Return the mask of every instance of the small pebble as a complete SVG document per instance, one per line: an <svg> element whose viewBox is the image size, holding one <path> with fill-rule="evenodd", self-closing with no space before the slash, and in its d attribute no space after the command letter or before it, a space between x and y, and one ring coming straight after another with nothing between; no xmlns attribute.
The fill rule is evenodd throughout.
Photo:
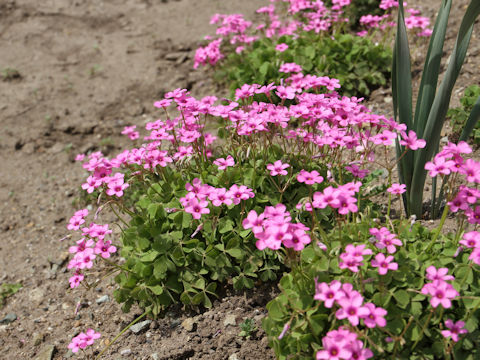
<svg viewBox="0 0 480 360"><path fill-rule="evenodd" d="M121 351L120 353L122 356L126 356L131 354L132 353L131 349L127 348L122 350Z"/></svg>
<svg viewBox="0 0 480 360"><path fill-rule="evenodd" d="M140 322L130 327L130 331L131 331L136 334L140 333L140 332L148 327L152 321L150 320L146 320L141 322Z"/></svg>
<svg viewBox="0 0 480 360"><path fill-rule="evenodd" d="M14 313L8 313L1 321L0 319L0 324L9 324L17 320L17 315Z"/></svg>
<svg viewBox="0 0 480 360"><path fill-rule="evenodd" d="M108 295L104 295L96 299L96 303L99 304L105 303L109 301L110 299Z"/></svg>

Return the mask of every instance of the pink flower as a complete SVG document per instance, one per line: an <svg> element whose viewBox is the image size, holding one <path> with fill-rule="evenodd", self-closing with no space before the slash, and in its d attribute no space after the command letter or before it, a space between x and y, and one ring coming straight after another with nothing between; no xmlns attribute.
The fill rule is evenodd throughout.
<svg viewBox="0 0 480 360"><path fill-rule="evenodd" d="M425 284L421 291L423 294L432 296L430 300L430 303L435 309L438 305L442 305L443 308L450 308L452 304L451 303L451 299L453 299L460 294L454 289L452 285L444 281L440 280L435 280L434 282Z"/></svg>
<svg viewBox="0 0 480 360"><path fill-rule="evenodd" d="M101 180L98 179L93 177L94 176L89 176L86 181L86 183L84 183L81 185L82 189L86 190L88 192L86 193L91 193L102 184Z"/></svg>
<svg viewBox="0 0 480 360"><path fill-rule="evenodd" d="M281 85L280 85L276 87L276 92L275 92L278 97L283 100L288 99L292 100L293 98L294 100L296 92L295 88L289 86L285 87Z"/></svg>
<svg viewBox="0 0 480 360"><path fill-rule="evenodd" d="M436 157L435 157L433 162L427 162L425 165L425 169L430 171L429 172L429 176L434 177L438 175L438 174L445 175L449 175L454 167L455 166L455 162L451 160L446 160L443 156L439 156L439 154L438 153Z"/></svg>
<svg viewBox="0 0 480 360"><path fill-rule="evenodd" d="M289 224L289 231L292 236L291 239L287 239L283 241L283 245L288 248L292 248L297 251L300 251L304 249L305 245L310 244L311 240L310 236L308 235L303 227L303 224Z"/></svg>
<svg viewBox="0 0 480 360"><path fill-rule="evenodd" d="M445 281L454 280L454 277L451 275L447 275L448 271L449 271L448 268L440 268L438 269L433 266L429 266L426 270L427 275L426 276L427 279L433 281L438 280Z"/></svg>
<svg viewBox="0 0 480 360"><path fill-rule="evenodd" d="M396 139L397 135L394 133L388 130L384 130L383 132L378 134L374 136L370 139L374 144L379 145L389 146L393 145L393 141Z"/></svg>
<svg viewBox="0 0 480 360"><path fill-rule="evenodd" d="M289 167L290 167L290 165L286 163L282 163L279 159L272 164L267 164L267 169L270 170L270 174L271 176L282 175L287 175L288 173L285 169Z"/></svg>
<svg viewBox="0 0 480 360"><path fill-rule="evenodd" d="M211 201L214 206L220 206L224 204L228 206L232 204L233 203L232 196L231 192L226 190L225 188L214 188L216 189L212 190L208 196L209 200Z"/></svg>
<svg viewBox="0 0 480 360"><path fill-rule="evenodd" d="M397 195L403 194L406 190L406 185L404 184L393 183L386 191L392 194Z"/></svg>
<svg viewBox="0 0 480 360"><path fill-rule="evenodd" d="M353 272L357 272L359 271L358 267L364 265L362 261L363 261L363 256L372 254L372 251L369 249L365 249L365 245L361 245L355 246L351 244L348 244L345 249L344 253L340 254L339 268L344 269L346 268Z"/></svg>
<svg viewBox="0 0 480 360"><path fill-rule="evenodd" d="M83 349L87 347L88 346L93 344L95 340L101 337L101 334L96 332L92 329L88 329L85 333L81 333L72 339L71 343L68 346L69 349L71 349L73 353L77 353L79 349Z"/></svg>
<svg viewBox="0 0 480 360"><path fill-rule="evenodd" d="M112 179L108 181L107 187L108 187L106 191L107 195L112 196L122 197L124 193L123 190L124 190L129 187L129 183L124 183L124 181L123 177L119 176L111 178Z"/></svg>
<svg viewBox="0 0 480 360"><path fill-rule="evenodd" d="M480 265L480 248L475 248L472 252L469 257L469 260L472 260L475 264Z"/></svg>
<svg viewBox="0 0 480 360"><path fill-rule="evenodd" d="M316 183L320 183L323 182L323 178L318 172L314 170L310 172L308 172L302 169L298 175L297 176L297 181L304 183L308 185L312 185Z"/></svg>
<svg viewBox="0 0 480 360"><path fill-rule="evenodd" d="M75 161L83 161L85 158L85 154L77 154L75 157Z"/></svg>
<svg viewBox="0 0 480 360"><path fill-rule="evenodd" d="M330 284L324 282L318 283L316 282L315 288L316 290L314 297L315 301L316 300L324 301L324 306L327 308L331 308L336 300L337 301L344 296L344 294L341 288L342 284L337 280L333 280Z"/></svg>
<svg viewBox="0 0 480 360"><path fill-rule="evenodd" d="M272 224L265 229L265 232L263 237L263 241L267 247L273 250L278 250L281 246L284 241L292 240L292 235L289 231L289 224L287 223L282 224Z"/></svg>
<svg viewBox="0 0 480 360"><path fill-rule="evenodd" d="M171 105L172 100L170 99L162 99L162 100L154 102L154 107L159 108L166 108Z"/></svg>
<svg viewBox="0 0 480 360"><path fill-rule="evenodd" d="M69 248L69 252L73 254L84 251L85 249L93 246L94 245L94 241L90 239L86 240L85 239L84 237L76 242L77 244L77 246L72 246Z"/></svg>
<svg viewBox="0 0 480 360"><path fill-rule="evenodd" d="M340 193L337 199L338 199L339 203L338 209L338 213L344 215L349 214L347 213L351 212L353 213L358 211L358 208L356 204L357 200L356 198L351 196L345 195L342 193Z"/></svg>
<svg viewBox="0 0 480 360"><path fill-rule="evenodd" d="M385 316L387 315L387 311L384 309L380 307L376 307L375 304L371 303L366 303L365 306L368 309L369 313L363 317L364 322L366 327L373 328L377 326L382 327L386 326L386 321L384 317Z"/></svg>
<svg viewBox="0 0 480 360"><path fill-rule="evenodd" d="M442 335L446 338L451 337L454 342L457 342L459 339L459 335L463 334L468 333L468 329L464 329L465 323L462 321L458 321L454 323L451 319L447 319L445 322L445 326L450 330L443 330L441 331Z"/></svg>
<svg viewBox="0 0 480 360"><path fill-rule="evenodd" d="M284 337L286 333L289 329L290 327L290 323L286 322L283 328L282 331L278 337L279 341L280 340Z"/></svg>
<svg viewBox="0 0 480 360"><path fill-rule="evenodd" d="M84 275L80 273L76 273L75 275L69 278L70 287L73 289L79 286L80 282L84 280Z"/></svg>
<svg viewBox="0 0 480 360"><path fill-rule="evenodd" d="M115 253L117 249L116 248L115 246L111 245L111 241L107 240L108 241L100 240L96 243L94 250L95 254L100 254L102 258L109 258L111 253Z"/></svg>
<svg viewBox="0 0 480 360"><path fill-rule="evenodd" d="M357 165L353 164L350 165L346 166L345 165L345 169L352 173L352 175L361 179L363 179L369 172L369 170L365 169L360 169Z"/></svg>
<svg viewBox="0 0 480 360"><path fill-rule="evenodd" d="M417 139L416 133L414 131L410 130L407 136L406 132L402 131L401 133L402 137L402 140L400 140L400 144L407 147L408 149L412 150L416 150L420 148L424 148L426 145L426 141L422 139Z"/></svg>
<svg viewBox="0 0 480 360"><path fill-rule="evenodd" d="M89 268L87 269L92 268L93 264L93 261L96 257L92 248L88 248L83 251L76 254L74 258L77 262L77 268L80 269Z"/></svg>
<svg viewBox="0 0 480 360"><path fill-rule="evenodd" d="M264 230L263 229L264 214L257 215L256 211L255 210L251 210L243 221L242 224L245 229L249 229L251 228L253 233L256 234L260 233Z"/></svg>
<svg viewBox="0 0 480 360"><path fill-rule="evenodd" d="M288 45L284 43L279 43L281 44L277 44L275 48L276 51L283 52L288 49Z"/></svg>
<svg viewBox="0 0 480 360"><path fill-rule="evenodd" d="M251 189L244 185L239 186L235 184L234 184L230 187L229 191L231 194L233 203L237 205L239 204L241 200L246 200L255 196L252 190L253 189Z"/></svg>
<svg viewBox="0 0 480 360"><path fill-rule="evenodd" d="M380 275L383 275L387 274L388 270L394 270L394 271L398 269L398 264L392 261L394 258L390 255L386 257L385 258L385 254L380 253L375 256L375 259L371 261L372 268L373 267L378 267L378 271Z"/></svg>
<svg viewBox="0 0 480 360"><path fill-rule="evenodd" d="M228 155L226 159L222 158L220 158L216 159L213 163L218 166L219 171L220 170L224 170L228 167L231 167L235 165L235 162L232 156L230 155Z"/></svg>
<svg viewBox="0 0 480 360"><path fill-rule="evenodd" d="M378 242L375 242L375 246L379 249L383 249L386 248L388 253L392 254L396 252L396 246L403 246L402 242L398 239L396 235L391 233L386 227L382 227L381 229L371 228L369 231L371 235L373 235Z"/></svg>
<svg viewBox="0 0 480 360"><path fill-rule="evenodd" d="M207 214L211 212L208 208L208 202L204 200L199 201L197 198L193 198L188 201L188 203L186 207L185 205L185 210L187 213L191 213L194 219L200 219L203 214Z"/></svg>
<svg viewBox="0 0 480 360"><path fill-rule="evenodd" d="M338 198L340 194L339 190L332 187L333 186L329 186L322 191L324 192L318 192L314 193L312 206L316 208L321 208L321 209L325 208L329 206L336 208L340 205Z"/></svg>
<svg viewBox="0 0 480 360"><path fill-rule="evenodd" d="M322 338L322 343L324 350L317 351L316 358L317 360L324 359L335 360L346 359L350 359L352 354L350 350L338 343L334 339L327 337Z"/></svg>
<svg viewBox="0 0 480 360"><path fill-rule="evenodd" d="M322 340L323 350L319 350L316 355L317 360L327 359L329 360L350 359L365 360L371 358L373 355L372 351L366 348L363 348L363 342L357 339L357 335L344 327L340 327L338 330L329 331L326 336Z"/></svg>
<svg viewBox="0 0 480 360"><path fill-rule="evenodd" d="M85 221L84 218L80 216L75 216L75 215L69 220L69 224L67 225L67 229L70 230L79 230L81 225L86 222Z"/></svg>
<svg viewBox="0 0 480 360"><path fill-rule="evenodd" d="M279 69L279 72L290 73L298 73L302 72L302 70L301 66L295 63L285 63L281 65Z"/></svg>
<svg viewBox="0 0 480 360"><path fill-rule="evenodd" d="M359 319L364 317L370 313L367 307L362 306L363 302L363 297L359 294L355 294L350 297L344 297L337 301L341 307L336 313L336 317L341 320L347 318L353 326L357 326L359 323Z"/></svg>

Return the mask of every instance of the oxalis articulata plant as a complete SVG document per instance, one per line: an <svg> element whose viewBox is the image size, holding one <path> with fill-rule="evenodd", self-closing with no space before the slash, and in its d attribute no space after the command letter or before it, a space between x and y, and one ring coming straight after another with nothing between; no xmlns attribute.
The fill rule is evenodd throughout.
<svg viewBox="0 0 480 360"><path fill-rule="evenodd" d="M414 214L418 217L423 216L423 195L426 176L425 165L438 151L442 128L448 109L452 91L465 59L475 21L480 13L480 1L472 0L466 10L457 37L444 77L437 89L439 75L445 37L449 15L452 4L452 0L442 0L440 8L431 38L426 58L414 115L412 113L412 92L410 58L404 18L403 2L400 2L397 25L397 32L394 50L392 73L392 85L393 103L395 118L399 123L406 125L408 131L413 130L418 136L428 142L426 147L414 153L408 153L403 157L404 147L397 142L397 156L399 160L399 173L401 182L405 183L407 191L404 196L405 211L409 214ZM470 116L460 137L460 141L467 139L480 117L480 97ZM436 180L432 189L432 215L435 216L443 197L443 185L438 201ZM444 211L448 212L447 206Z"/></svg>
<svg viewBox="0 0 480 360"><path fill-rule="evenodd" d="M478 344L476 316L479 305L476 264L480 263L478 231L459 231L450 239L403 220L377 220L381 215L371 198L389 189L387 215L392 207L392 196L401 196L406 186L391 182L397 161L389 157L389 149L400 136L405 155L427 145L402 124L372 113L356 98L341 97L334 91L339 80L305 75L289 85L245 85L237 91L237 100L216 104L218 99L210 96L197 101L184 89L176 89L154 104L164 113L164 118L146 124L147 135L142 139L134 127L126 127L123 133L140 144L109 159L98 152L76 157L90 173L82 188L99 197L100 205L91 222L86 220L90 215L86 209L76 211L67 228L79 232L79 240L69 249L74 256L67 267L75 271L69 282L73 290L80 285L91 286L85 278L98 260L103 261L109 274L116 275L115 297L126 312L135 303L145 310L144 315L159 316L170 304L210 307L219 287L231 283L235 289L253 288L260 282L274 280L280 272L290 269L279 282L283 294L268 305L269 315L263 324L279 358L294 354L327 358L336 354L338 358L370 357L374 354L400 356L409 351L425 355L434 344L435 353L450 354ZM470 150L467 144L450 144L442 153L443 159L426 167L444 176L440 161L458 176L450 176L447 197L464 216L464 225L476 227L480 222L478 161L459 161ZM97 221L106 205L115 213L121 233L114 245L110 226ZM90 329L72 340L71 350L85 349L99 335ZM260 93L271 99L274 94L281 99L280 103L254 101L254 96ZM387 185L375 186L374 179L387 170ZM473 186L455 186L462 173Z"/></svg>

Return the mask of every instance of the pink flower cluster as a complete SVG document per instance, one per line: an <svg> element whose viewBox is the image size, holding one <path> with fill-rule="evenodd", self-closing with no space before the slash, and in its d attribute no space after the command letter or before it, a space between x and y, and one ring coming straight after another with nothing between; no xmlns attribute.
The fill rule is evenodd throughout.
<svg viewBox="0 0 480 360"><path fill-rule="evenodd" d="M391 8L397 8L399 5L397 0L381 0L381 2L379 6L382 9L387 10Z"/></svg>
<svg viewBox="0 0 480 360"><path fill-rule="evenodd" d="M211 41L206 47L199 47L196 51L194 58L194 67L195 69L199 67L199 65L205 65L207 64L214 65L225 56L220 52L220 46L222 42L222 38Z"/></svg>
<svg viewBox="0 0 480 360"><path fill-rule="evenodd" d="M285 63L281 65L279 69L279 72L288 73L298 73L302 72L302 67L299 65L295 63Z"/></svg>
<svg viewBox="0 0 480 360"><path fill-rule="evenodd" d="M383 29L386 27L380 25L382 21L383 21L388 18L389 18L389 14L386 14L381 16L368 14L369 15L365 15L361 16L360 21L359 19L360 24L366 27L367 28L379 28Z"/></svg>
<svg viewBox="0 0 480 360"><path fill-rule="evenodd" d="M321 360L325 359L332 360L338 360L342 359L349 360L365 360L373 357L373 352L369 349L363 347L363 342L357 338L357 334L341 326L338 330L329 331L326 336L322 340L323 350L319 350L316 354L316 359Z"/></svg>
<svg viewBox="0 0 480 360"><path fill-rule="evenodd" d="M286 206L278 203L275 207L269 206L265 208L264 212L258 215L255 210L251 210L243 221L242 224L245 229L251 229L256 239L256 247L260 250L267 248L274 250L278 250L283 245L288 248L292 248L297 251L302 250L305 246L311 242L310 236L306 232L310 229L301 223L292 223L290 213L286 210Z"/></svg>
<svg viewBox="0 0 480 360"><path fill-rule="evenodd" d="M105 236L112 233L112 230L110 230L108 224L102 225L91 223L88 227L81 228L82 238L76 242L76 245L69 248L69 252L74 255L68 265L68 269L74 269L75 273L69 280L71 289L79 286L80 282L84 280L84 276L81 272L82 270L92 268L96 256L99 255L104 258L109 258L111 254L116 252L116 247L112 245L111 240L105 240ZM85 223L84 217L88 214L87 208L76 212L74 216L70 220L70 224L66 227L70 230L79 230L80 226L76 224ZM81 221L79 221L79 216L82 216ZM75 223L75 227L71 225Z"/></svg>
<svg viewBox="0 0 480 360"><path fill-rule="evenodd" d="M340 254L339 269L348 269L353 272L359 272L359 266L364 266L363 262L364 256L373 254L372 250L366 249L364 244L356 246L352 244L348 244L345 249L345 252Z"/></svg>
<svg viewBox="0 0 480 360"><path fill-rule="evenodd" d="M440 175L460 174L464 176L467 182L474 186L461 185L452 200L448 202L451 212L463 211L469 223L474 224L480 224L480 192L477 188L480 183L480 162L473 159L465 159L463 154L469 154L473 151L468 144L462 141L457 144L449 143L435 156L432 162L426 162L425 169L429 171L429 175L433 177Z"/></svg>
<svg viewBox="0 0 480 360"><path fill-rule="evenodd" d="M68 346L69 350L70 348L73 353L79 352L79 349L84 349L88 346L92 345L96 339L100 338L101 334L96 332L92 329L88 328L90 329L87 329L86 333L81 333L73 338L72 338L71 342Z"/></svg>
<svg viewBox="0 0 480 360"><path fill-rule="evenodd" d="M192 182L192 184L188 183L185 186L188 191L187 195L179 199L180 203L184 206L186 212L192 214L194 219L200 219L202 215L210 213L209 204L208 200L216 207L224 205L230 206L231 204L238 205L243 200L247 200L254 197L253 190L243 185L237 186L239 185L233 184L228 190L225 188L216 188L206 184L202 184L201 179L195 178Z"/></svg>
<svg viewBox="0 0 480 360"><path fill-rule="evenodd" d="M132 125L134 126L128 126L124 127L124 129L121 133L121 134L126 135L132 140L135 140L139 138L139 132L134 130L136 129L136 125Z"/></svg>
<svg viewBox="0 0 480 360"><path fill-rule="evenodd" d="M352 326L357 326L362 319L366 327L373 328L377 326L382 327L386 326L386 321L384 317L387 315L387 311L381 307L377 307L372 303L365 303L362 295L358 291L353 290L353 286L349 283L342 283L336 280L334 280L328 284L324 282L320 283L316 282L314 300L323 301L326 308L332 308L334 304L338 305L340 309L336 310L335 316L340 320L347 319Z"/></svg>
<svg viewBox="0 0 480 360"><path fill-rule="evenodd" d="M375 228L370 228L369 231L373 237L372 241L378 249L386 249L389 254L392 254L396 252L396 246L401 246L403 245L402 241L398 239L396 234L391 233L385 226L379 229Z"/></svg>
<svg viewBox="0 0 480 360"><path fill-rule="evenodd" d="M335 188L331 186L326 187L322 192L315 192L313 195L313 200L311 204L307 203L305 207L307 211L311 211L314 208L324 209L328 206L337 210L339 214L346 215L350 212L354 213L358 211L358 207L356 204L357 200L354 195L358 193L362 184L359 182L351 182L344 185L339 186ZM300 208L301 204L296 206Z"/></svg>
<svg viewBox="0 0 480 360"><path fill-rule="evenodd" d="M116 173L112 175L112 168L115 167L114 163L103 157L103 155L99 152L89 154L89 161L83 165L84 168L92 173L86 180L86 182L82 184L82 189L83 189L90 193L97 189L103 188L107 195L121 197L123 196L123 190L129 187L129 184L124 182L124 173Z"/></svg>
<svg viewBox="0 0 480 360"><path fill-rule="evenodd" d="M448 271L448 268L440 268L438 269L433 266L431 266L426 269L427 275L426 274L427 279L433 281L425 284L422 288L421 291L422 294L431 296L430 303L435 309L438 305L442 305L443 308L450 308L452 305L451 300L460 295L459 294L450 283L446 282L455 278L451 275L447 275Z"/></svg>

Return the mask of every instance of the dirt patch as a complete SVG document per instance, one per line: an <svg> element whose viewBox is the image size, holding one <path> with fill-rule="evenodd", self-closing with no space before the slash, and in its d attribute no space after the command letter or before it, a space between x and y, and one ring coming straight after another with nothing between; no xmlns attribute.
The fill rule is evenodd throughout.
<svg viewBox="0 0 480 360"><path fill-rule="evenodd" d="M3 130L0 135L0 282L23 283L23 288L0 309L0 320L12 312L18 317L13 323L0 325L0 357L7 359L32 359L53 349L55 359L71 357L66 347L72 337L90 326L102 332L102 341L93 347L98 351L135 317L135 313L123 314L112 298L113 283L107 281L88 292L83 289L69 290L66 265L70 241L58 241L66 235L66 223L77 207L79 187L86 173L72 160L77 153L100 150L107 154L116 152L129 142L119 134L125 125L140 125L160 115L151 104L167 91L180 87L188 88L196 97L214 93L214 87L206 70L193 71L193 53L203 36L214 31L207 23L214 12L228 13L241 12L251 19L255 9L269 2L221 0L169 1L129 0L89 1L85 0L60 1L7 0L0 3L0 71L8 69L12 75L7 81L0 81L0 117ZM173 310L137 334L129 332L106 353L105 359L267 359L274 358L259 323L265 314L264 304L276 293L274 287L247 294L228 294L207 312L186 314L180 309ZM465 86L479 82L480 43L474 33L469 57L455 91L454 106ZM388 101L389 91L382 89L369 103L378 111L388 114L391 106ZM248 339L239 337L240 325L246 318L253 319L258 330ZM452 29L457 29L464 6L456 4L452 10ZM438 3L432 0L422 3L427 14L432 14ZM454 38L449 38L446 53L452 49ZM92 273L91 278L100 277L101 273Z"/></svg>

